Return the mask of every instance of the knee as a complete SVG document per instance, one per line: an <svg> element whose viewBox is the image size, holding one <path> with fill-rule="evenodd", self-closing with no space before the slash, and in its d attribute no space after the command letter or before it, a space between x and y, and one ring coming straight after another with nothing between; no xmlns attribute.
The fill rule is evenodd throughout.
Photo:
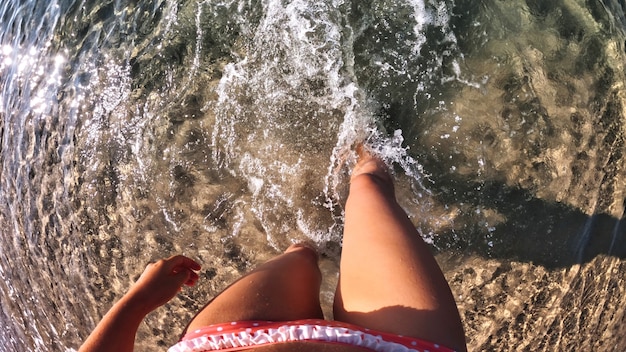
<svg viewBox="0 0 626 352"><path fill-rule="evenodd" d="M300 243L296 243L288 247L285 251L285 253L295 253L299 256L306 258L311 261L317 265L318 259L319 261L319 256L316 250L312 247L306 244Z"/></svg>
<svg viewBox="0 0 626 352"><path fill-rule="evenodd" d="M288 248L283 255L289 258L284 265L287 265L290 273L304 279L310 280L314 282L321 282L321 278L322 276L318 264L319 257L317 253L314 249L304 245L296 244Z"/></svg>

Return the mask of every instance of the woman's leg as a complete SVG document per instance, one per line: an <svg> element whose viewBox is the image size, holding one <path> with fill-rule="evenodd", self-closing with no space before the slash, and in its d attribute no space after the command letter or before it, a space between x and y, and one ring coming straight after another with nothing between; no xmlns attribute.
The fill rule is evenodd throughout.
<svg viewBox="0 0 626 352"><path fill-rule="evenodd" d="M321 274L317 263L318 257L314 250L302 245L292 245L282 254L266 262L228 287L201 310L192 320L185 331L191 331L212 324L236 321L255 320L282 321L304 319L323 319L323 315L320 305L319 295L321 280Z"/></svg>
<svg viewBox="0 0 626 352"><path fill-rule="evenodd" d="M335 297L334 319L377 330L424 339L459 350L466 350L464 333L456 305L447 282L429 249L395 198L393 183L383 162L365 152L353 172L345 212L345 223L339 281Z"/></svg>

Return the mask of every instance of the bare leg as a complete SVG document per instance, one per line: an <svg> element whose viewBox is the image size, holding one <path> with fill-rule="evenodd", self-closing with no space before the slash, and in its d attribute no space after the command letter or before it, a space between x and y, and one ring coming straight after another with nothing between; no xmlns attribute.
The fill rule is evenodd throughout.
<svg viewBox="0 0 626 352"><path fill-rule="evenodd" d="M462 351L466 350L464 333L456 305L447 282L429 249L395 198L393 183L383 162L363 152L360 160L352 174L350 189L345 211L345 223L339 281L335 297L334 312L335 319L377 330L424 339Z"/></svg>
<svg viewBox="0 0 626 352"><path fill-rule="evenodd" d="M321 275L317 263L317 255L312 249L299 245L292 245L282 254L261 265L231 285L216 297L193 318L186 330L191 331L207 325L227 322L249 320L263 320L280 321L304 319L323 319L323 315L320 305L319 295L321 280Z"/></svg>

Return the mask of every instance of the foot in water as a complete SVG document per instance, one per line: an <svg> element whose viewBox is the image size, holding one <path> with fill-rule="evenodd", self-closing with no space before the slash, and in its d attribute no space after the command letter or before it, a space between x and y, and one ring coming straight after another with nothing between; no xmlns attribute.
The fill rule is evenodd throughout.
<svg viewBox="0 0 626 352"><path fill-rule="evenodd" d="M358 156L358 160L352 172L351 178L351 182L360 175L364 174L368 174L373 176L377 179L393 187L393 181L391 177L387 166L382 159L371 152L367 147L360 143L356 148L356 151Z"/></svg>

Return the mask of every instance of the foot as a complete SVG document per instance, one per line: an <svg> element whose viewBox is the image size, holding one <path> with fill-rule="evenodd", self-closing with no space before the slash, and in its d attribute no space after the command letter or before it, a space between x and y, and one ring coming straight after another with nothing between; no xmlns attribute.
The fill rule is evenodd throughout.
<svg viewBox="0 0 626 352"><path fill-rule="evenodd" d="M371 153L363 144L359 144L356 148L358 159L357 163L354 168L351 177L351 181L355 179L358 176L364 174L369 174L383 181L391 184L393 183L387 167L383 160Z"/></svg>

